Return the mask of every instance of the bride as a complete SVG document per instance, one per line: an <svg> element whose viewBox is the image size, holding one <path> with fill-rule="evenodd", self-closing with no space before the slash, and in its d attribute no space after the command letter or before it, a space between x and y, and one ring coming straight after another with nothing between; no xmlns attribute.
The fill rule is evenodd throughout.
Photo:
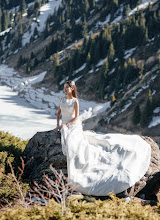
<svg viewBox="0 0 160 220"><path fill-rule="evenodd" d="M117 194L127 189L133 185L144 176L148 169L150 161L151 151L150 145L143 140L140 136L136 135L110 134L99 134L89 131L83 131L81 122L79 118L79 103L77 97L77 93L76 86L74 81L66 81L64 85L64 90L66 97L62 98L60 101L57 117L57 128L54 130L61 130L61 135L62 151L67 157L67 168L69 181L75 189L75 190L84 194L99 196L105 196L112 192ZM62 125L59 124L61 112L62 114Z"/></svg>

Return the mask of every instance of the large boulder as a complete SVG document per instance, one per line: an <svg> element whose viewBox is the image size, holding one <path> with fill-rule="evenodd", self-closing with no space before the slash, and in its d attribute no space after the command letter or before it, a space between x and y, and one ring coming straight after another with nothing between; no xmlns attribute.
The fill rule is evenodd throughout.
<svg viewBox="0 0 160 220"><path fill-rule="evenodd" d="M51 131L41 132L36 133L29 141L23 153L23 158L26 164L25 168L24 173L26 177L34 181L38 181L42 179L43 174L45 173L45 174L50 172L49 165L50 167L51 163L56 170L60 170L61 169L66 176L67 174L67 167L66 156L63 155L61 144L61 137L59 132L55 133L52 129Z"/></svg>
<svg viewBox="0 0 160 220"><path fill-rule="evenodd" d="M45 132L39 132L32 137L29 141L24 151L23 156L25 163L33 157L33 159L26 165L25 170L25 175L32 180L40 181L44 173L48 173L48 175L50 171L49 167L51 163L56 170L62 170L65 175L67 175L67 167L66 156L63 155L62 150L61 144L60 133L55 133L53 130ZM158 146L151 138L147 137L141 137L151 145L151 159L149 168L146 174L133 186L124 192L118 195L139 196L141 196L146 199L155 199L155 195L156 195L160 188L160 151Z"/></svg>

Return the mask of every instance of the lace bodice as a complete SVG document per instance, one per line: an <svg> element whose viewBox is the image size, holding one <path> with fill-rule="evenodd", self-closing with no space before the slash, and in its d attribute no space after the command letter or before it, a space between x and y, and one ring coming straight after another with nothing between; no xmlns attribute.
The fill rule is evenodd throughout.
<svg viewBox="0 0 160 220"><path fill-rule="evenodd" d="M68 122L72 120L75 116L74 104L77 99L76 98L70 99L66 99L66 97L65 97L63 98L62 99L60 105L62 116L62 124L68 123Z"/></svg>

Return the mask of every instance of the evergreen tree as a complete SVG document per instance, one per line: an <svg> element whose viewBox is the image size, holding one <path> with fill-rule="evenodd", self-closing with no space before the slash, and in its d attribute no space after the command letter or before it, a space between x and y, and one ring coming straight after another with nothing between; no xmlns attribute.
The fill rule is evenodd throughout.
<svg viewBox="0 0 160 220"><path fill-rule="evenodd" d="M34 62L34 66L35 68L38 64L39 63L37 58L35 58Z"/></svg>
<svg viewBox="0 0 160 220"><path fill-rule="evenodd" d="M59 54L57 52L55 55L55 65L58 66L59 66Z"/></svg>
<svg viewBox="0 0 160 220"><path fill-rule="evenodd" d="M93 38L90 49L91 61L90 59L92 65L95 61L95 41Z"/></svg>
<svg viewBox="0 0 160 220"><path fill-rule="evenodd" d="M141 113L140 108L138 103L134 109L134 111L132 117L132 121L133 125L138 125L136 124L140 123L141 117Z"/></svg>
<svg viewBox="0 0 160 220"><path fill-rule="evenodd" d="M84 52L88 43L88 38L86 37L84 37L83 42L82 48L82 52Z"/></svg>
<svg viewBox="0 0 160 220"><path fill-rule="evenodd" d="M36 26L34 30L34 36L37 36L38 35L38 31Z"/></svg>
<svg viewBox="0 0 160 220"><path fill-rule="evenodd" d="M6 10L4 10L2 14L2 29L3 31L7 29L9 24L9 18L8 11Z"/></svg>
<svg viewBox="0 0 160 220"><path fill-rule="evenodd" d="M151 97L148 97L146 104L143 110L141 119L140 124L142 128L147 127L147 125L148 127L150 120L151 122L153 109L152 104Z"/></svg>
<svg viewBox="0 0 160 220"><path fill-rule="evenodd" d="M69 20L67 20L66 24L65 31L67 35L70 33L71 25Z"/></svg>
<svg viewBox="0 0 160 220"><path fill-rule="evenodd" d="M22 37L23 33L23 27L21 22L20 27L20 34Z"/></svg>
<svg viewBox="0 0 160 220"><path fill-rule="evenodd" d="M23 63L23 58L21 54L20 56L17 63L17 67L20 67Z"/></svg>
<svg viewBox="0 0 160 220"><path fill-rule="evenodd" d="M26 69L26 73L29 74L30 74L31 68L30 70L30 66L31 65L27 64Z"/></svg>
<svg viewBox="0 0 160 220"><path fill-rule="evenodd" d="M123 15L123 16L127 16L129 14L130 10L130 5L128 4L124 6Z"/></svg>
<svg viewBox="0 0 160 220"><path fill-rule="evenodd" d="M88 37L87 25L86 20L85 18L83 24L83 29L82 34L84 38Z"/></svg>
<svg viewBox="0 0 160 220"><path fill-rule="evenodd" d="M111 43L109 49L109 59L113 60L114 56L115 56L115 52L114 48L113 43Z"/></svg>
<svg viewBox="0 0 160 220"><path fill-rule="evenodd" d="M148 40L148 28L146 28L145 31L145 42L149 41Z"/></svg>
<svg viewBox="0 0 160 220"><path fill-rule="evenodd" d="M30 57L31 57L31 61L35 56L33 52L32 50Z"/></svg>
<svg viewBox="0 0 160 220"><path fill-rule="evenodd" d="M90 0L90 6L92 9L95 8L95 0Z"/></svg>
<svg viewBox="0 0 160 220"><path fill-rule="evenodd" d="M100 40L98 40L96 44L95 53L95 62L97 63L101 57L100 44Z"/></svg>
<svg viewBox="0 0 160 220"><path fill-rule="evenodd" d="M21 0L20 8L22 15L24 13L26 8L26 4L25 0Z"/></svg>
<svg viewBox="0 0 160 220"><path fill-rule="evenodd" d="M87 74L90 69L90 65L91 59L90 53L88 53L86 62L85 73Z"/></svg>
<svg viewBox="0 0 160 220"><path fill-rule="evenodd" d="M109 68L108 70L109 65L108 60L108 56L106 62L104 62L102 66L101 71L105 79L107 76L107 75Z"/></svg>
<svg viewBox="0 0 160 220"><path fill-rule="evenodd" d="M141 69L139 73L139 79L142 79L143 75L144 68L144 64L142 64L141 67Z"/></svg>
<svg viewBox="0 0 160 220"><path fill-rule="evenodd" d="M112 93L111 100L111 106L113 106L116 101L115 95L113 94Z"/></svg>

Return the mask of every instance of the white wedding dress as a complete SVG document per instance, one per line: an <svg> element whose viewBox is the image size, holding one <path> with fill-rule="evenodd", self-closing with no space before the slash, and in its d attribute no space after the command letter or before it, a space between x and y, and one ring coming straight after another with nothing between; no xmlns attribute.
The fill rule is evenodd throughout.
<svg viewBox="0 0 160 220"><path fill-rule="evenodd" d="M68 177L75 190L84 194L99 196L105 196L112 192L116 194L121 192L129 188L142 178L148 169L150 163L151 151L150 145L143 140L140 136L136 135L110 134L99 134L89 131L83 131L81 121L78 119L77 121L69 126L64 126L61 130L61 140L63 153L67 156L67 163ZM75 98L71 99L62 98L60 105L62 116L62 125L70 121L75 117L74 106Z"/></svg>

